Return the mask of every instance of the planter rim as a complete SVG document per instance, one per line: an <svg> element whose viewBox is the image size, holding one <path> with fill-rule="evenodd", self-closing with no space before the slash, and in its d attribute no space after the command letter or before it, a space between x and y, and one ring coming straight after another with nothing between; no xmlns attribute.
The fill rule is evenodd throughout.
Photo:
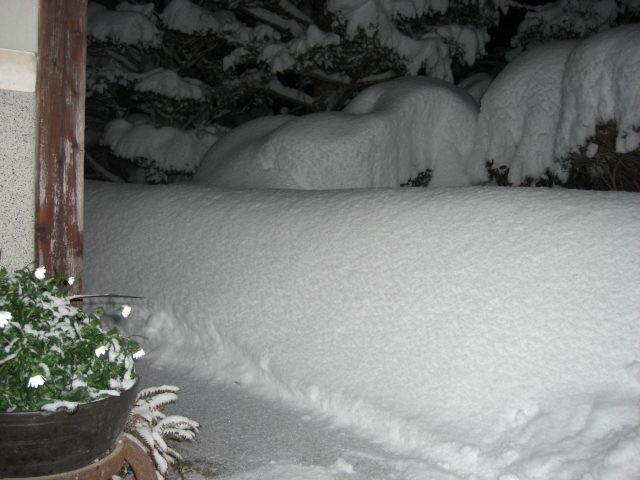
<svg viewBox="0 0 640 480"><path fill-rule="evenodd" d="M54 412L40 411L14 412L0 412L0 478L21 478L47 476L71 471L88 465L111 447L122 432L132 408L136 401L140 383L139 376L137 375L132 387L117 396L111 396L81 404L72 413L63 408Z"/></svg>
<svg viewBox="0 0 640 480"><path fill-rule="evenodd" d="M12 411L10 412L6 411L0 412L0 415L27 415L40 414L43 416L50 416L61 413L67 413L68 415L72 415L76 413L78 408L82 407L84 405L90 405L97 402L109 400L114 398L118 398L131 391L139 387L140 379L139 374L137 374L133 385L129 389L125 390L118 395L111 395L104 397L95 399L90 402L79 403L76 409L72 411L66 410L63 406L54 411L37 410L21 411Z"/></svg>

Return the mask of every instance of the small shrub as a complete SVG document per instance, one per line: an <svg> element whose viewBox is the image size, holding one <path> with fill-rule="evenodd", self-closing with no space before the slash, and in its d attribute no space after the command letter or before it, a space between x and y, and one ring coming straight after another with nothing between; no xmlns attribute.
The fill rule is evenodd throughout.
<svg viewBox="0 0 640 480"><path fill-rule="evenodd" d="M564 169L569 171L569 177L564 186L568 188L599 190L610 190L640 192L640 147L628 153L616 153L616 140L618 136L617 124L614 120L607 122L599 122L596 126L596 135L588 139L586 146L581 146L579 150L560 160ZM640 132L640 128L635 128L635 132Z"/></svg>
<svg viewBox="0 0 640 480"><path fill-rule="evenodd" d="M415 178L409 179L406 183L400 184L400 187L427 187L431 179L431 174L432 170L427 168L426 170L417 174Z"/></svg>

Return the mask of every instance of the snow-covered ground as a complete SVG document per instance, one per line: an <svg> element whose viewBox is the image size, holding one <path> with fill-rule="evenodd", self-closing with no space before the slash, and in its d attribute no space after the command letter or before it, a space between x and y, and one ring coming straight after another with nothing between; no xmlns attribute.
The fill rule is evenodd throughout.
<svg viewBox="0 0 640 480"><path fill-rule="evenodd" d="M123 327L129 332L143 334L152 367L166 369L170 379L153 383L187 383L194 407L179 412L204 423L207 437L199 447L198 460L219 462L216 444L238 444L233 431L217 428L220 422L239 423L234 428L252 432L255 417L266 417L257 439L265 450L232 449L222 466L225 478L253 478L557 479L637 480L640 469L640 252L640 198L637 194L484 187L449 189L372 189L329 191L263 190L228 190L191 185L147 186L88 183L86 188L85 291L146 296ZM320 420L346 431L345 451L362 453L338 455L334 447L313 454L318 446L307 437L335 438ZM254 415L218 412L212 394L257 411ZM280 426L274 408L294 427ZM305 423L298 439L295 422ZM295 455L285 446L298 443Z"/></svg>
<svg viewBox="0 0 640 480"><path fill-rule="evenodd" d="M480 107L462 89L431 80L402 79L365 90L344 111L299 117L275 116L257 120L225 134L207 153L194 183L163 186L86 183L84 286L86 293L115 293L144 296L121 329L145 336L144 349L150 354L140 368L148 384L176 383L183 388L179 412L204 424L201 441L186 453L194 462L187 475L192 480L205 476L231 479L572 480L639 480L640 463L640 196L627 193L484 187L409 189L352 187L389 187L425 168L433 169L433 186L463 186L483 181L486 160L510 167L512 183L556 167L553 160L587 142L599 116L619 122L618 152L638 148L640 117L638 44L640 24L603 32L583 42L548 45L524 54L487 88ZM379 0L330 1L333 10L344 10L352 24L385 10ZM486 77L466 85L477 99L488 86ZM120 123L132 143L142 125ZM204 151L192 148L186 157L195 167ZM427 5L423 2L393 2L407 8ZM191 92L195 84L168 78ZM197 28L218 28L221 18Z"/></svg>
<svg viewBox="0 0 640 480"><path fill-rule="evenodd" d="M144 386L180 385L178 403L167 408L166 412L196 418L203 426L195 442L175 445L185 459L185 475L188 480L200 480L213 478L243 480L348 480L396 479L404 464L411 464L411 457L391 453L346 429L333 428L328 420L314 418L312 410L293 408L278 401L253 394L237 384L203 382L170 369L155 369L145 361L140 361L137 366Z"/></svg>

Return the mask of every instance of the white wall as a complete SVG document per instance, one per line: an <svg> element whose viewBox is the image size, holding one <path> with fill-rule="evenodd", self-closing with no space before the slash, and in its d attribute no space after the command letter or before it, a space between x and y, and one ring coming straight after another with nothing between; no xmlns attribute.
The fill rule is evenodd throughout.
<svg viewBox="0 0 640 480"><path fill-rule="evenodd" d="M2 253L0 265L11 271L31 264L35 258L35 241L34 237L36 196L36 151L35 147L36 127L36 99L35 94L36 72L36 55L38 43L38 18L39 0L0 0L0 249Z"/></svg>
<svg viewBox="0 0 640 480"><path fill-rule="evenodd" d="M38 44L38 22L39 0L0 0L0 48L36 53Z"/></svg>

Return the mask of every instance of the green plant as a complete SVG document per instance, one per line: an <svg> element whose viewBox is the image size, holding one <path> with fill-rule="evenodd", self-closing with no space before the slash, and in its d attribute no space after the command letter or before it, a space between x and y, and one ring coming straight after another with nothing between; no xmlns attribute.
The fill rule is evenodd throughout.
<svg viewBox="0 0 640 480"><path fill-rule="evenodd" d="M134 360L145 353L134 340L121 335L114 329L105 332L100 323L100 318L106 311L101 307L87 313L71 305L70 301L77 297L65 296L74 282L74 277L45 277L45 267L40 267L33 271L25 269L9 274L5 268L0 268L0 411L29 411L42 410L55 411L60 408L72 411L80 404L110 396L116 396L132 387L135 382ZM123 305L120 309L124 317L130 313L130 307Z"/></svg>

